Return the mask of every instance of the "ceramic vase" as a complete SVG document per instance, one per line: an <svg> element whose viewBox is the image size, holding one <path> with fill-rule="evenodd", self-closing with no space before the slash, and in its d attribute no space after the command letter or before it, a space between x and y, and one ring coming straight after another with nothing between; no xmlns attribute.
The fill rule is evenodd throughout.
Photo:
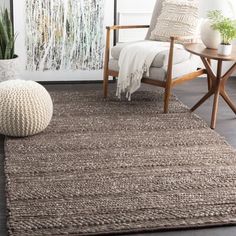
<svg viewBox="0 0 236 236"><path fill-rule="evenodd" d="M19 78L19 63L17 55L16 57L12 59L8 59L0 60L0 82L3 81L15 79Z"/></svg>
<svg viewBox="0 0 236 236"><path fill-rule="evenodd" d="M215 30L212 29L210 20L206 20L202 23L201 30L201 37L202 41L207 48L212 49L218 49L218 47L221 42L221 36L219 32Z"/></svg>

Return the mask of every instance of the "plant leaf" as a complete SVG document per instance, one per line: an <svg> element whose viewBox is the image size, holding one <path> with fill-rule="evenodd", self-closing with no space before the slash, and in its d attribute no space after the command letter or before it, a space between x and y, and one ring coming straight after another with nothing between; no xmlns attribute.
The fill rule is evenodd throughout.
<svg viewBox="0 0 236 236"><path fill-rule="evenodd" d="M13 26L7 9L3 10L5 11L2 10L0 16L0 42L1 54L1 58L6 59L10 59L14 57L14 52L15 36L13 30Z"/></svg>
<svg viewBox="0 0 236 236"><path fill-rule="evenodd" d="M12 46L14 45L14 41L13 40L9 40L8 44L7 44L5 53L4 58L7 59L11 59L12 57Z"/></svg>
<svg viewBox="0 0 236 236"><path fill-rule="evenodd" d="M2 39L1 42L3 45L4 46L5 44L6 46L9 40L7 32L5 27L4 26L3 21L0 20L0 35Z"/></svg>
<svg viewBox="0 0 236 236"><path fill-rule="evenodd" d="M2 53L5 54L6 44L7 46L7 40L5 36L3 26L1 20L0 23L0 46L2 50Z"/></svg>
<svg viewBox="0 0 236 236"><path fill-rule="evenodd" d="M8 11L6 8L4 15L4 20L6 25L6 29L8 36L9 39L13 37L13 28L11 20L8 13Z"/></svg>
<svg viewBox="0 0 236 236"><path fill-rule="evenodd" d="M4 57L1 47L0 48L0 60L3 60L4 58Z"/></svg>

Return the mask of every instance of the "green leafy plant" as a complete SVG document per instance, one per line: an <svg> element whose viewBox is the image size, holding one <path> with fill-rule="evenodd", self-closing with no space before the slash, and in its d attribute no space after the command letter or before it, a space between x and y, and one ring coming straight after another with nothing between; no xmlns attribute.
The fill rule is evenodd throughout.
<svg viewBox="0 0 236 236"><path fill-rule="evenodd" d="M12 59L16 57L14 48L16 36L14 34L13 30L13 26L9 13L7 9L3 10L2 10L0 14L0 59L3 60L8 59Z"/></svg>
<svg viewBox="0 0 236 236"><path fill-rule="evenodd" d="M230 45L232 41L236 38L236 21L224 16L221 11L217 10L213 10L208 12L208 17L211 21L212 23L212 25L211 25L213 29L219 31L221 35L222 39L222 44L226 45Z"/></svg>

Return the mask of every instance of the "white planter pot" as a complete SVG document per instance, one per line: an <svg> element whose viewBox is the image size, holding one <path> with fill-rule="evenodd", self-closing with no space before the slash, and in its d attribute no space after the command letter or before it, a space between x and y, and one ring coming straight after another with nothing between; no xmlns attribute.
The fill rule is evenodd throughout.
<svg viewBox="0 0 236 236"><path fill-rule="evenodd" d="M0 61L0 82L3 81L15 79L19 78L19 58L17 57L13 59L1 60Z"/></svg>
<svg viewBox="0 0 236 236"><path fill-rule="evenodd" d="M232 51L232 45L226 45L220 44L218 47L218 54L220 55L227 56L231 55Z"/></svg>
<svg viewBox="0 0 236 236"><path fill-rule="evenodd" d="M215 30L212 29L210 20L206 20L202 23L201 30L201 37L202 41L207 48L213 49L217 49L219 44L221 43L221 36L219 32Z"/></svg>

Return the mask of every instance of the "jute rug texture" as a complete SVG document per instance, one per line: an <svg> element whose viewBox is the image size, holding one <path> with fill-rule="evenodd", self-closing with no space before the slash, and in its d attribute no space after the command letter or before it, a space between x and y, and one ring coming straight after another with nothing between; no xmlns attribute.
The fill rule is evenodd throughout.
<svg viewBox="0 0 236 236"><path fill-rule="evenodd" d="M149 91L139 91L132 97L132 101L120 101L111 95L107 100L103 100L101 91L97 90L79 91L71 91L63 90L51 92L54 103L54 115L51 125L42 133L33 137L21 138L5 138L5 166L7 198L9 236L33 236L52 235L56 236L71 235L90 235L97 234L131 232L235 224L236 220L236 153L226 142L223 138L209 128L207 124L198 117L190 113L188 108L175 98L171 99L170 114L163 114L163 95L157 92Z"/></svg>

